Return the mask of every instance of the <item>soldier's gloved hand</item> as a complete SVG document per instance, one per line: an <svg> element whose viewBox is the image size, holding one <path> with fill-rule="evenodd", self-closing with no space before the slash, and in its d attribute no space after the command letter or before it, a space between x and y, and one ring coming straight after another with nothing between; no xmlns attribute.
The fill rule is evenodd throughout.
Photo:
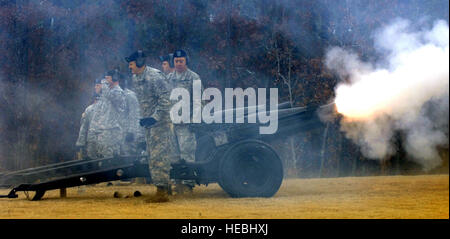
<svg viewBox="0 0 450 239"><path fill-rule="evenodd" d="M125 137L125 141L129 143L134 141L134 134L132 133L127 133Z"/></svg>
<svg viewBox="0 0 450 239"><path fill-rule="evenodd" d="M150 117L148 118L146 118L140 119L140 124L142 127L149 128L157 122L154 118Z"/></svg>

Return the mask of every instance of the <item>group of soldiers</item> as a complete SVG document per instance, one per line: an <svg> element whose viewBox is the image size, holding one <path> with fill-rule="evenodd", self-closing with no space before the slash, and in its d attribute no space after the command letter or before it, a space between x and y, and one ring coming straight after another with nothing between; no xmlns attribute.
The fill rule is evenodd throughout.
<svg viewBox="0 0 450 239"><path fill-rule="evenodd" d="M82 115L79 135L76 145L83 153L83 158L108 158L118 156L128 156L139 155L144 151L148 157L152 182L157 188L155 197L165 200L172 192L172 185L177 193L192 192L195 181L182 181L172 182L169 176L171 164L181 159L188 161L195 161L196 140L195 135L186 124L173 124L170 118L170 109L172 105L170 98L171 88L184 88L192 92L192 85L194 80L200 80L199 76L188 68L189 58L186 52L182 50L177 50L173 53L160 57L162 71L146 65L147 54L141 50L139 50L125 58L133 76L128 80L119 70L115 69L105 72L103 79L95 79L93 103L87 107Z"/></svg>

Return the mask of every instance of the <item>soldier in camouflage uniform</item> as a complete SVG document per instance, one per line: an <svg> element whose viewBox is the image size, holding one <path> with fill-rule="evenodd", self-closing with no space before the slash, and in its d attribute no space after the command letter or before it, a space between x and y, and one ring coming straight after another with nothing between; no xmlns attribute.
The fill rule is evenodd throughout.
<svg viewBox="0 0 450 239"><path fill-rule="evenodd" d="M158 201L166 201L171 190L170 179L170 175L171 163L178 160L176 150L173 128L170 118L169 113L171 105L169 98L169 89L164 75L161 71L145 65L145 53L138 51L125 58L133 74L132 79L133 90L136 94L139 101L142 118L139 123L145 128L145 133L147 145L147 152L149 156L149 167L153 183L157 186L157 191L156 196Z"/></svg>
<svg viewBox="0 0 450 239"><path fill-rule="evenodd" d="M118 84L118 78L111 78L112 73L107 73L101 84L102 91L98 104L93 112L88 134L88 141L94 142L89 148L88 144L87 153L89 158L109 158L120 154L120 146L123 140L123 133L121 123L125 113L126 105L126 101L124 93Z"/></svg>
<svg viewBox="0 0 450 239"><path fill-rule="evenodd" d="M96 79L95 82L95 89L93 97L93 103L86 108L82 115L80 127L79 134L78 138L75 145L81 149L79 159L81 159L88 155L86 155L86 151L87 147L92 147L92 142L88 141L87 138L88 131L92 117L93 113L94 112L100 97L101 89L101 79Z"/></svg>
<svg viewBox="0 0 450 239"><path fill-rule="evenodd" d="M122 146L122 154L127 156L132 155L137 155L141 154L140 148L141 149L146 147L142 147L143 143L145 146L145 136L144 129L139 125L139 121L141 118L139 103L136 95L133 91L129 89L129 83L125 77L119 73L119 84L124 91L126 102L125 117L123 118L124 122L122 124L124 136L123 138L124 140Z"/></svg>
<svg viewBox="0 0 450 239"><path fill-rule="evenodd" d="M172 88L183 88L187 89L190 93L191 98L193 98L193 94L192 90L194 81L199 81L201 84L201 80L198 74L194 72L187 67L189 60L186 52L182 50L176 50L173 54L173 62L176 70L168 75L169 81L172 85ZM174 127L180 155L180 158L185 160L189 162L195 162L196 142L196 137L194 132L192 132L187 124L181 124L175 124ZM177 184L176 192L181 193L186 191L190 192L195 185L195 182L191 180L185 180L181 183L188 187L183 187L179 184ZM201 85L201 89L203 93L203 85ZM191 105L195 104L191 101ZM200 104L202 102L196 102ZM191 112L191 118L193 115Z"/></svg>
<svg viewBox="0 0 450 239"><path fill-rule="evenodd" d="M173 54L172 53L164 56L160 56L159 58L161 62L162 71L163 71L166 76L171 73L174 72L173 58Z"/></svg>

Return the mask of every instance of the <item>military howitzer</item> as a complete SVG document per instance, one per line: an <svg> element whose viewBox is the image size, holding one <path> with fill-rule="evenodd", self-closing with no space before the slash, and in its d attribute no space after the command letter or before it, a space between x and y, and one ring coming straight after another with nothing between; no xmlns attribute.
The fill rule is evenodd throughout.
<svg viewBox="0 0 450 239"><path fill-rule="evenodd" d="M317 107L302 107L290 108L288 104L284 103L278 106L278 131L271 135L262 135L258 133L259 124L252 123L234 124L190 124L197 135L197 141L196 162L187 162L183 160L172 164L170 175L171 179L194 180L199 184L217 183L232 197L271 197L278 191L283 179L283 164L277 153L270 145L273 140L288 136L300 131L324 126L317 114L318 108L334 111L334 104ZM13 189L6 195L0 195L0 197L16 198L19 191L31 191L36 193L30 200L40 200L47 190L51 190L139 177L151 178L146 156L134 156L126 157L119 156L111 158L75 160L38 167L0 174L0 187Z"/></svg>

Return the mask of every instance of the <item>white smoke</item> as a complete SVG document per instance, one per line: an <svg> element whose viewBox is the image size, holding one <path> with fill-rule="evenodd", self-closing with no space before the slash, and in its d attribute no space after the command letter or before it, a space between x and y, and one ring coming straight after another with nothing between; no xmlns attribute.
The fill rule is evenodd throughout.
<svg viewBox="0 0 450 239"><path fill-rule="evenodd" d="M379 53L385 56L381 66L362 61L355 53L336 47L329 50L326 56L326 64L328 68L336 72L345 83L338 84L335 91L336 95L335 101L338 111L345 116L341 127L348 137L360 145L363 153L369 158L382 159L395 153L396 149L392 141L395 132L400 132L405 136L402 140L403 145L409 156L423 165L427 171L439 165L441 160L436 149L439 145L448 145L449 95L449 31L448 22L441 20L436 22L431 29L414 31L410 22L406 20L400 19L376 32L374 37L375 47Z"/></svg>

